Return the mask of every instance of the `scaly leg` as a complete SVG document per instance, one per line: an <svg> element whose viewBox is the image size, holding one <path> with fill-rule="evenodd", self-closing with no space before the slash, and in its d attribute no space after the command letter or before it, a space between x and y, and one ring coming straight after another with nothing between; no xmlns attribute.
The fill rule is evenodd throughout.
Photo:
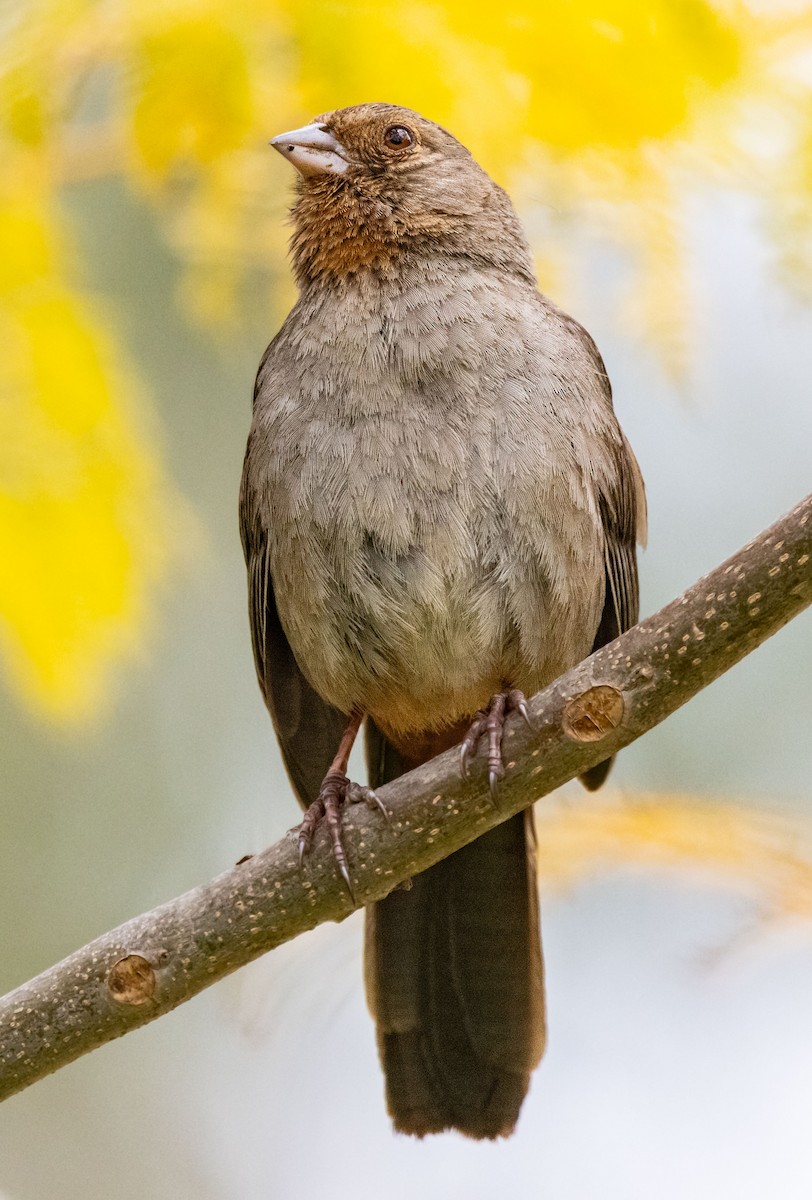
<svg viewBox="0 0 812 1200"><path fill-rule="evenodd" d="M354 711L340 742L337 752L321 784L318 797L306 810L300 826L298 842L300 865L310 849L316 831L323 819L327 827L332 846L334 858L352 899L355 899L350 879L348 862L342 838L342 804L363 801L378 808L389 821L389 814L372 789L351 782L346 775L349 757L364 716L362 711Z"/></svg>

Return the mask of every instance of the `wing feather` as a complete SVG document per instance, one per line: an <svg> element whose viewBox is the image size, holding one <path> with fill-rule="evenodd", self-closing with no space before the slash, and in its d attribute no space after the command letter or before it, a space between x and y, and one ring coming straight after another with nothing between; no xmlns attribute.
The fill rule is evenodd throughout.
<svg viewBox="0 0 812 1200"><path fill-rule="evenodd" d="M307 680L297 662L278 615L269 559L267 537L258 502L247 482L247 469L244 473L240 502L240 521L242 541L248 573L249 618L254 659L259 684L276 732L287 771L302 807L314 802L347 724L347 716L324 701ZM246 458L251 454L252 444L250 439Z"/></svg>
<svg viewBox="0 0 812 1200"><path fill-rule="evenodd" d="M636 623L639 616L639 584L636 546L645 545L647 533L647 516L644 484L638 463L624 434L613 420L609 438L602 439L603 462L595 477L598 509L603 529L605 582L604 605L591 653L612 641ZM602 358L590 335L570 317L568 322L577 328L578 336L594 364L596 378L600 380L601 400L612 410L611 387ZM580 779L592 791L604 782L614 760L608 759L583 774Z"/></svg>

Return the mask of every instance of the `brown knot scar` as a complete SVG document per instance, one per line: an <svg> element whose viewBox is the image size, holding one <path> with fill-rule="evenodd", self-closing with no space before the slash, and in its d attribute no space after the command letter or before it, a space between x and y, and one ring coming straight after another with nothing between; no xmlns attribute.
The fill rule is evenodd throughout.
<svg viewBox="0 0 812 1200"><path fill-rule="evenodd" d="M106 981L108 990L112 998L120 1004L137 1006L149 1002L154 996L157 985L156 973L151 963L140 954L132 953L116 961L107 973Z"/></svg>
<svg viewBox="0 0 812 1200"><path fill-rule="evenodd" d="M597 742L620 725L624 714L624 700L621 692L610 685L598 685L571 699L565 704L562 717L562 727L565 733L570 739L580 742Z"/></svg>

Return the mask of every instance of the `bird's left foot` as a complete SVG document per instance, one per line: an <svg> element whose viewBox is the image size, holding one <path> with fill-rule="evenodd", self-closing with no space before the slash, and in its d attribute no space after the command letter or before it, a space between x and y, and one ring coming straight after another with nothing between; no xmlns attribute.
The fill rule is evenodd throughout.
<svg viewBox="0 0 812 1200"><path fill-rule="evenodd" d="M491 795L495 800L498 781L504 774L504 764L502 754L502 743L506 718L513 711L519 712L527 724L532 729L525 696L519 689L510 689L494 694L487 707L477 712L460 748L460 769L463 777L467 778L470 760L475 753L480 737L487 732L488 739L488 776Z"/></svg>

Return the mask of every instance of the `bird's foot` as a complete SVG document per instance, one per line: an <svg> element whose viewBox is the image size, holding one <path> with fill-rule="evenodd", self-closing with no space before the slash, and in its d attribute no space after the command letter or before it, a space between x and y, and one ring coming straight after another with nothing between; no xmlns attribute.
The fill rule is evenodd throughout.
<svg viewBox="0 0 812 1200"><path fill-rule="evenodd" d="M346 774L338 770L331 769L322 782L318 797L306 810L299 828L298 845L300 867L311 848L316 831L322 822L326 824L332 847L333 857L354 903L355 899L350 877L347 857L342 837L343 827L342 811L345 804L364 803L381 812L389 823L390 815L386 808L371 788L350 781Z"/></svg>
<svg viewBox="0 0 812 1200"><path fill-rule="evenodd" d="M504 774L502 748L505 720L511 712L519 712L529 727L532 728L524 694L518 689L510 689L494 694L487 707L477 712L460 747L460 768L463 778L467 777L470 760L476 751L480 737L487 732L488 740L488 776L491 795L495 801L498 781Z"/></svg>

